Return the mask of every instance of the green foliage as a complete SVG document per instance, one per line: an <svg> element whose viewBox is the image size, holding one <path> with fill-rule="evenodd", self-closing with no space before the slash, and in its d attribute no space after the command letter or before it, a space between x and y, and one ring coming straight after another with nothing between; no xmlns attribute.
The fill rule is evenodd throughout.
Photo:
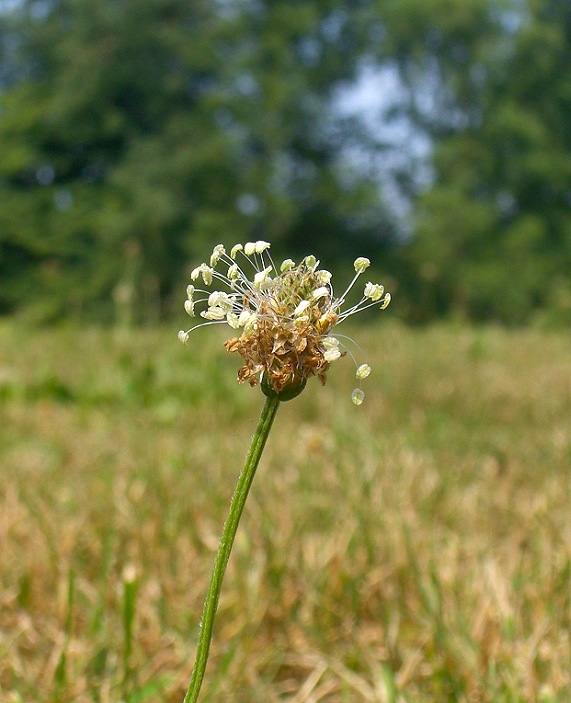
<svg viewBox="0 0 571 703"><path fill-rule="evenodd" d="M560 324L571 320L571 9L567 0L360 0L348 6L339 0L195 0L137 0L23 0L0 13L0 313L29 309L39 318L78 317L155 321L178 305L178 293L187 279L189 262L216 243L265 238L289 256L312 251L334 268L336 261L363 253L383 259L398 281L398 313L416 321L447 314L517 323L540 317ZM364 64L399 73L402 89L387 117L395 124L411 125L433 143L430 183L419 175L413 146L387 167L404 196L412 203L411 239L404 245L384 200L378 173L364 162L384 156L388 144L356 119L342 118L333 111L338 88L350 85Z"/></svg>
<svg viewBox="0 0 571 703"><path fill-rule="evenodd" d="M168 305L172 288L181 286L191 254L219 241L258 238L306 243L309 236L321 246L348 233L347 223L362 206L382 212L379 194L365 175L341 179L339 147L345 137L332 130L329 103L335 84L352 76L360 54L362 27L357 8L349 19L340 2L302 3L280 2L236 3L172 0L140 0L135 3L93 0L55 0L49 3L26 0L0 17L5 49L0 64L6 77L0 99L0 310L7 311L31 304L43 316L89 312L109 317L111 299L128 316L155 319Z"/></svg>
<svg viewBox="0 0 571 703"><path fill-rule="evenodd" d="M474 319L496 318L510 323L528 320L538 311L549 307L560 320L571 320L571 5L564 0L539 0L509 7L509 3L485 3L496 13L488 21L488 28L471 32L461 53L454 38L455 27L439 23L445 59L437 58L445 97L452 100L453 112L445 110L445 100L440 106L441 113L454 118L445 131L442 122L435 125L428 114L418 120L435 135L434 184L421 199L416 212L417 238L412 250L421 295L427 303L424 316L455 309ZM454 63L455 54L463 59Z"/></svg>

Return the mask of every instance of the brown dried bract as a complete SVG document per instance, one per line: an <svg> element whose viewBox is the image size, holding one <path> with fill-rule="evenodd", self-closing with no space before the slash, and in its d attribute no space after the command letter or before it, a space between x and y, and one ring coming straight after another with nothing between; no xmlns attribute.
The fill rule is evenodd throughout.
<svg viewBox="0 0 571 703"><path fill-rule="evenodd" d="M294 318L286 306L275 300L268 300L260 309L254 329L244 332L240 337L227 340L224 347L230 352L238 352L246 362L238 371L238 382L248 381L252 386L258 382L256 375L262 372L266 374L275 391L279 392L292 385L296 385L313 375L317 375L323 385L326 381L327 370L331 364L324 359L323 336L335 323L338 316L330 311L325 315L319 305L312 305L305 313L303 322Z"/></svg>

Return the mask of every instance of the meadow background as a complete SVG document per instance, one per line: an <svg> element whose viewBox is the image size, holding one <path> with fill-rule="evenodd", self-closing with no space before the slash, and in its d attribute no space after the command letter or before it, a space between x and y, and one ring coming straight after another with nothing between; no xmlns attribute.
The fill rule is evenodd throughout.
<svg viewBox="0 0 571 703"><path fill-rule="evenodd" d="M225 582L203 694L204 701L366 703L456 701L565 703L571 695L571 523L569 519L571 447L571 370L567 333L447 324L412 330L388 318L352 330L373 368L363 406L356 408L350 401L354 369L349 360L339 362L326 387L312 382L300 397L282 405L248 501ZM178 343L174 328L124 330L66 327L39 331L5 322L0 328L0 554L0 695L6 703L181 701L188 682L208 576L233 487L262 404L261 392L235 382L236 360L226 353L218 330L197 330L186 348Z"/></svg>
<svg viewBox="0 0 571 703"><path fill-rule="evenodd" d="M190 676L206 584L231 494L263 402L259 391L236 385L237 360L226 354L219 329L198 330L185 349L175 335L190 323L182 308L190 273L220 243L270 240L275 261L315 254L342 291L356 256L371 258L370 276L394 295L390 308L347 328L373 369L362 408L350 403L355 371L349 359L336 364L325 389L311 382L301 397L281 407L244 515L226 578L203 695L204 703L569 703L571 697L571 4L567 0L69 0L0 0L0 703L180 703Z"/></svg>

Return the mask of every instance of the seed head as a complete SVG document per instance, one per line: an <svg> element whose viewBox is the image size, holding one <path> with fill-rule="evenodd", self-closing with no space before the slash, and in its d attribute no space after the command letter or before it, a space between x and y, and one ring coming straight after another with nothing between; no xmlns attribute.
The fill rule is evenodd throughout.
<svg viewBox="0 0 571 703"><path fill-rule="evenodd" d="M268 395L277 395L283 400L293 397L303 390L309 377L316 376L325 385L330 365L349 351L331 331L348 316L378 303L383 310L391 299L380 284L367 283L360 302L343 311L346 297L358 278L370 265L369 259L361 257L354 261L355 276L346 291L338 298L334 296L330 271L317 269L319 262L314 255L307 256L298 265L291 259L284 260L280 267L276 267L269 253L270 243L262 241L234 245L228 255L223 245L216 245L208 264L203 263L191 272L193 282L201 278L206 287L220 281L226 290L200 290L191 285L187 287L186 313L195 317L195 304L204 303L206 308L199 313L206 321L179 333L179 339L186 344L192 330L207 324L226 324L241 334L225 341L226 350L240 353L244 363L238 372L238 381L256 385L261 381L263 391ZM371 369L366 363L356 369L356 378L360 381L368 376ZM352 397L354 404L361 405L364 392L358 387ZM226 274L217 271L219 264L228 269Z"/></svg>

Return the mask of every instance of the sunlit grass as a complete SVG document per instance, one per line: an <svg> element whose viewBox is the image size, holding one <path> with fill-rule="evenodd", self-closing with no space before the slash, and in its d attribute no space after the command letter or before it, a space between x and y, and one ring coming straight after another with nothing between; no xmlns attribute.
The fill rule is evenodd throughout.
<svg viewBox="0 0 571 703"><path fill-rule="evenodd" d="M413 331L384 322L356 334L374 373L364 384L366 402L358 409L350 402L354 371L350 361L336 363L325 389L313 381L299 398L283 405L246 508L224 586L203 698L210 703L460 701L567 703L571 698L571 348L568 335L445 326ZM260 391L235 384L236 360L226 354L217 335L201 332L182 348L171 328L122 333L68 329L35 333L6 323L0 331L0 699L8 703L181 701L188 684L207 579L233 487L263 401Z"/></svg>

